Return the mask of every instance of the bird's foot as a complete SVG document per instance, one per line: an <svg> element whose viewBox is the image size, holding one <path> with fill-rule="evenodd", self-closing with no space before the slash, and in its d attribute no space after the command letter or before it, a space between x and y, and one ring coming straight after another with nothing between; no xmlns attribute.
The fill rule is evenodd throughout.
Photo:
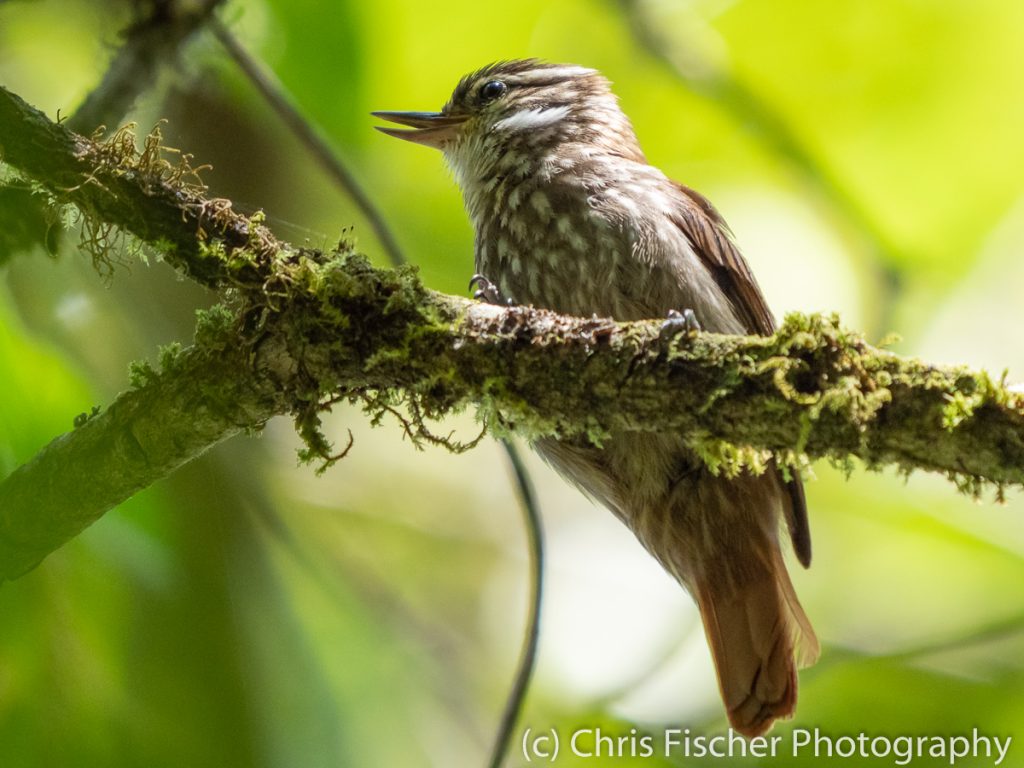
<svg viewBox="0 0 1024 768"><path fill-rule="evenodd" d="M510 297L504 297L501 293L497 286L484 276L480 274L475 274L471 279L469 283L469 288L474 290L473 297L478 300L501 306L514 306L516 302Z"/></svg>
<svg viewBox="0 0 1024 768"><path fill-rule="evenodd" d="M681 333L688 333L700 332L703 330L695 314L692 309L685 309L681 312L673 309L668 312L667 319L662 323L660 334L662 336L669 337L677 335Z"/></svg>

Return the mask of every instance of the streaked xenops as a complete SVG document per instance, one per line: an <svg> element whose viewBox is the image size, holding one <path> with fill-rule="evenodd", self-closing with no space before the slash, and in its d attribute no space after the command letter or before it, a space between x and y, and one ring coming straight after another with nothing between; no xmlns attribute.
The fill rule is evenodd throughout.
<svg viewBox="0 0 1024 768"><path fill-rule="evenodd" d="M381 128L386 134L442 150L456 177L475 230L475 258L480 294L492 301L505 297L566 314L632 320L675 315L671 322L726 333L772 334L775 322L756 281L720 215L707 199L648 164L607 80L593 69L525 60L495 63L463 78L441 112L378 112L377 116L412 129ZM780 547L779 527L785 521L799 562L809 566L811 550L804 495L799 477L787 480L775 465L762 475L743 474L730 479L711 474L676 433L628 433L616 434L599 449L583 441L540 440L535 448L563 475L614 512L698 603L716 667L722 696L733 728L749 736L765 733L776 719L793 714L797 693L797 668L815 661L819 645L789 580Z"/></svg>

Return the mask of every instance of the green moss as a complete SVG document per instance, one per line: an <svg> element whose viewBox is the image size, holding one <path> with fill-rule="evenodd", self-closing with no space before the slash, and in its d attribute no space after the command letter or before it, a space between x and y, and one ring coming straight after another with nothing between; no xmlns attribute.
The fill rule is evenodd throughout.
<svg viewBox="0 0 1024 768"><path fill-rule="evenodd" d="M196 319L195 340L196 344L215 351L223 349L237 339L237 316L225 304L219 303L206 310L196 310Z"/></svg>
<svg viewBox="0 0 1024 768"><path fill-rule="evenodd" d="M102 179L131 179L149 191L161 187L197 197L207 189L199 174L210 166L193 166L191 155L163 145L160 127L164 121L159 121L142 140L142 146L138 148L134 122L124 125L105 138L101 129L89 139L81 155L93 166L92 175L82 183L104 186ZM139 258L145 259L142 243L108 221L103 214L78 196L75 208L64 206L72 213L68 226L78 225L80 231L79 248L90 257L95 270L105 279L109 280L117 266L125 266ZM164 254L175 250L163 237L153 244ZM62 199L54 199L54 205L63 206Z"/></svg>
<svg viewBox="0 0 1024 768"><path fill-rule="evenodd" d="M254 305L263 302L270 312L311 302L317 311L293 317L297 337L323 340L338 338L332 353L342 360L353 356L352 340L342 337L357 316L361 327L387 324L392 316L408 316L402 331L357 360L368 380L386 378L407 369L412 351L433 343L439 333L451 331L447 326L441 327L439 315L430 306L416 269L376 270L363 254L339 250L325 252L302 250L277 266L277 275L262 296L247 294ZM429 423L465 407L464 394L453 398L450 394L458 380L455 370L442 368L415 386L400 391L361 389L338 396L362 409L374 425L391 418L400 424L406 437L418 448L431 443L459 453L476 445L483 433L467 441L435 433ZM338 402L327 394L334 389L332 382L309 379L289 394L298 432L304 443L299 458L305 462L319 462L321 472L345 454L333 454L331 444L323 433L319 416Z"/></svg>
<svg viewBox="0 0 1024 768"><path fill-rule="evenodd" d="M306 446L298 451L299 461L306 464L319 463L315 470L318 475L324 472L347 455L355 442L350 430L348 434L348 443L345 449L339 452L334 452L333 445L323 432L322 426L321 413L331 410L329 405L316 405L305 409L296 415L294 420L296 431Z"/></svg>
<svg viewBox="0 0 1024 768"><path fill-rule="evenodd" d="M773 457L772 452L734 444L727 441L712 439L698 439L692 443L695 452L712 474L732 478L747 470L754 474L762 474Z"/></svg>
<svg viewBox="0 0 1024 768"><path fill-rule="evenodd" d="M183 358L183 350L182 345L178 342L173 342L169 344L158 348L158 357L161 373L167 375L173 375L181 369L180 363Z"/></svg>
<svg viewBox="0 0 1024 768"><path fill-rule="evenodd" d="M128 379L130 388L138 390L143 388L158 379L159 374L148 361L131 361L129 364Z"/></svg>
<svg viewBox="0 0 1024 768"><path fill-rule="evenodd" d="M73 427L77 429L85 425L89 421L98 416L101 412L101 407L97 405L91 408L90 412L84 412L77 415L76 416L73 421Z"/></svg>
<svg viewBox="0 0 1024 768"><path fill-rule="evenodd" d="M973 415L975 411L985 400L984 394L976 393L968 395L963 390L945 394L946 404L942 409L942 424L944 428L951 431Z"/></svg>

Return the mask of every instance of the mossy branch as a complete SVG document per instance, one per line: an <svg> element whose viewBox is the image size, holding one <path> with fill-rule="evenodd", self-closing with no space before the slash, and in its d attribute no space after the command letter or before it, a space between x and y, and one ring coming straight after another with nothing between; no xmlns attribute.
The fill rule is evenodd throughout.
<svg viewBox="0 0 1024 768"><path fill-rule="evenodd" d="M340 400L360 404L377 418L404 405L409 435L424 437L428 421L474 405L488 422L531 438L547 435L598 442L615 432L671 430L684 434L713 468L728 472L763 465L770 453L789 465L820 457L943 472L974 492L987 480L999 486L1024 484L1024 399L982 373L934 366L876 349L829 317L791 315L773 337L663 336L658 321L631 323L567 317L531 308L498 308L427 290L412 269L381 270L344 247L328 254L281 244L257 221L235 215L227 203L211 201L145 151L128 150L123 135L119 150L74 136L0 88L0 126L5 162L48 189L58 201L73 202L92 220L118 226L156 247L171 264L208 286L225 289L225 304L201 316L192 347L164 353L160 370L138 369L133 390L50 445L0 483L0 580L16 577L115 505L231 434L257 429L274 414L291 414L318 456L327 452L319 438L319 413Z"/></svg>

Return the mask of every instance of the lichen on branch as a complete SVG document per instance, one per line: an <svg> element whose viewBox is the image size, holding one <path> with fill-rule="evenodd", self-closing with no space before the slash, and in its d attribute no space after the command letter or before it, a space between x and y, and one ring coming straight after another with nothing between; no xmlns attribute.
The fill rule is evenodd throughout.
<svg viewBox="0 0 1024 768"><path fill-rule="evenodd" d="M159 368L139 367L131 389L0 482L0 581L21 574L116 504L232 434L259 429L272 415L290 414L307 443L308 458L329 461L338 457L319 431L320 414L342 400L361 404L375 420L398 413L411 437L430 442L429 422L471 406L486 424L533 439L544 436L598 443L619 432L672 430L685 436L710 467L727 473L763 467L770 457L792 466L817 458L942 472L975 494L986 481L998 487L1024 484L1024 400L982 372L933 366L873 347L830 316L789 315L772 338L692 334L665 336L658 321L617 323L609 319L568 317L529 307L499 308L428 290L413 269L379 270L346 245L327 252L292 247L276 239L258 217L240 217L226 201L208 200L201 189L123 142L115 163L108 146L71 134L0 87L0 134L5 162L86 217L139 238L186 275L222 293L223 304L201 315L191 347L166 349Z"/></svg>

